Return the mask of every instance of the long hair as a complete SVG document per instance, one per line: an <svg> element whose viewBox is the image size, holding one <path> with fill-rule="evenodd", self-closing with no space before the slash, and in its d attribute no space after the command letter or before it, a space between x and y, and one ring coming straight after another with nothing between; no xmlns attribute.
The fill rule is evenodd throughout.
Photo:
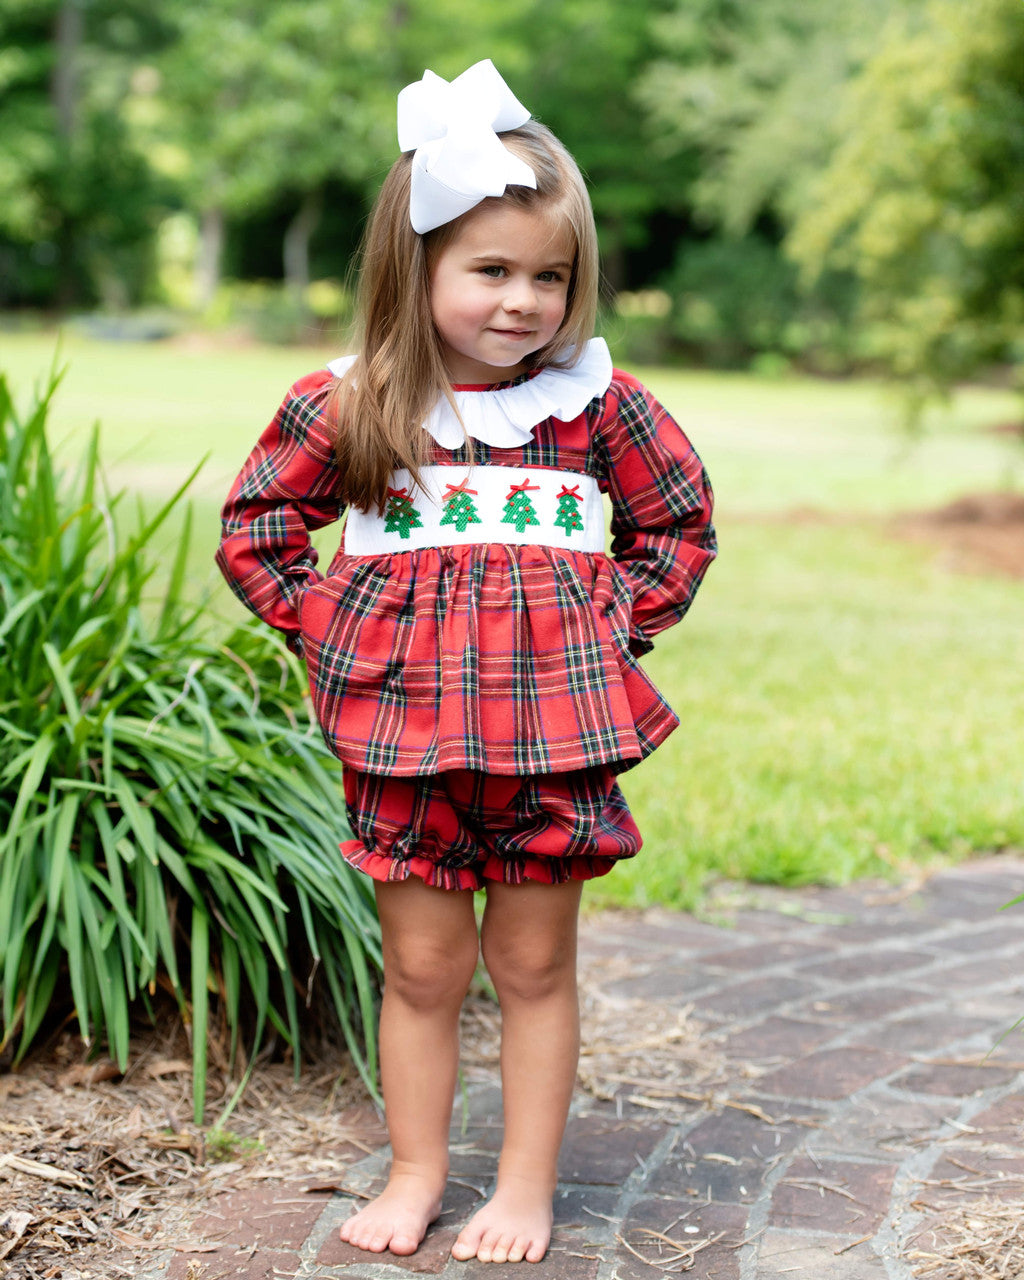
<svg viewBox="0 0 1024 1280"><path fill-rule="evenodd" d="M351 369L331 386L329 406L336 423L336 454L340 472L340 497L353 507L383 511L389 479L396 469L408 469L417 485L432 441L420 425L441 397L455 403L430 305L430 274L437 257L454 239L466 214L421 236L412 229L409 212L412 154L405 154L393 165L378 195L361 249L358 299L359 353ZM591 204L582 175L570 154L547 127L532 119L518 129L501 134L502 144L532 167L538 188L510 185L503 196L485 200L475 208L506 203L519 208L548 210L563 218L575 238L575 255L569 283L565 316L553 339L527 359L530 367L573 365L595 327L599 275L597 241Z"/></svg>

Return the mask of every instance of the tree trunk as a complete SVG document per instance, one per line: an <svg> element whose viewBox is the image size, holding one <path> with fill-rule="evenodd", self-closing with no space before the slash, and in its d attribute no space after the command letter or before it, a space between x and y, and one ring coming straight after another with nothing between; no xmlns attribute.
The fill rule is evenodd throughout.
<svg viewBox="0 0 1024 1280"><path fill-rule="evenodd" d="M76 0L64 0L58 12L54 30L54 48L55 58L51 86L52 99L55 111L58 136L69 151L77 130L78 118L78 53L84 34L84 23L82 11Z"/></svg>
<svg viewBox="0 0 1024 1280"><path fill-rule="evenodd" d="M298 305L304 305L305 296L310 280L309 252L311 239L321 219L323 207L323 193L319 190L306 193L294 218L288 226L283 239L283 263L286 286L291 297Z"/></svg>
<svg viewBox="0 0 1024 1280"><path fill-rule="evenodd" d="M203 312L212 302L220 281L221 262L224 242L224 213L220 207L205 209L201 214L200 237L195 272L194 298L197 309Z"/></svg>
<svg viewBox="0 0 1024 1280"><path fill-rule="evenodd" d="M59 222L54 235L59 257L59 267L56 302L63 311L81 302L82 265L79 258L79 236L75 218L66 209L68 181L73 180L75 143L79 128L79 52L84 36L84 22L82 10L76 0L64 0L57 13L53 36L54 64L50 89L56 124L58 168L56 182Z"/></svg>
<svg viewBox="0 0 1024 1280"><path fill-rule="evenodd" d="M626 262L621 220L617 217L606 218L604 228L605 234L602 246L602 260L604 280L608 292L612 295L622 291L626 286Z"/></svg>

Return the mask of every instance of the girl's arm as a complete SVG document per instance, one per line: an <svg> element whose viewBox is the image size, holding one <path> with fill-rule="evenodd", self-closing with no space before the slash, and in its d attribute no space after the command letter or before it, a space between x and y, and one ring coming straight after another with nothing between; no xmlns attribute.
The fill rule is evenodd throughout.
<svg viewBox="0 0 1024 1280"><path fill-rule="evenodd" d="M599 453L603 451L607 490L612 500L612 556L631 584L633 598L631 648L637 656L653 648L650 637L683 618L716 551L716 538L711 520L713 499L708 477L694 449L676 422L643 386L629 375L616 370L602 405L596 431Z"/></svg>
<svg viewBox="0 0 1024 1280"><path fill-rule="evenodd" d="M286 633L290 647L301 653L297 607L298 595L309 582L318 580L317 555L308 533L340 518L344 508L336 493L337 471L334 461L333 430L323 411L332 375L326 369L297 382L254 448L233 486L222 512L222 539L215 559L236 596L263 620Z"/></svg>

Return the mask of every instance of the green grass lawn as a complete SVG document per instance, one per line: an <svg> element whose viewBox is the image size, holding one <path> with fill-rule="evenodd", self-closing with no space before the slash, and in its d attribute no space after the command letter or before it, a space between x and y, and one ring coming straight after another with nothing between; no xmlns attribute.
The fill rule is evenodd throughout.
<svg viewBox="0 0 1024 1280"><path fill-rule="evenodd" d="M636 370L686 427L709 467L716 489L722 550L688 620L663 636L645 664L681 717L682 726L651 759L622 778L647 843L642 855L588 891L598 902L693 904L709 874L777 881L841 880L1024 841L1024 688L1016 668L1024 620L1024 582L945 573L931 548L899 542L888 519L893 513L929 508L964 493L1024 484L1024 451L988 428L1021 416L1019 400L995 389L968 388L931 416L919 441L900 434L895 408L876 384L658 370ZM204 343L108 344L68 336L61 352L69 367L53 416L57 441L70 458L93 420L102 421L102 450L113 484L154 497L169 491L203 454L210 457L193 491L197 527L193 557L197 582L210 581L217 508L231 478L292 381L334 352L276 348L217 349ZM53 336L2 334L0 364L25 390L53 361ZM218 588L213 616L236 617L234 601Z"/></svg>
<svg viewBox="0 0 1024 1280"><path fill-rule="evenodd" d="M840 881L1024 841L1024 751L1020 734L1024 705L1017 656L1024 622L1024 585L944 574L926 550L897 543L869 525L747 524L726 528L722 551L688 620L663 636L645 664L680 716L682 726L652 758L621 779L647 841L643 855L593 891L603 901L693 905L708 874L773 882Z"/></svg>

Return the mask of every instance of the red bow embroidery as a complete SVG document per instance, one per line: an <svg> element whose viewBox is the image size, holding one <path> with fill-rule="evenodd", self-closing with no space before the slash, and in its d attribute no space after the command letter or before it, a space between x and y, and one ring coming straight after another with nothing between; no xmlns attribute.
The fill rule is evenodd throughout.
<svg viewBox="0 0 1024 1280"><path fill-rule="evenodd" d="M443 496L443 500L446 501L456 494L466 494L474 496L478 496L478 491L468 488L468 476L464 481L457 485L453 485L446 482L447 493Z"/></svg>

